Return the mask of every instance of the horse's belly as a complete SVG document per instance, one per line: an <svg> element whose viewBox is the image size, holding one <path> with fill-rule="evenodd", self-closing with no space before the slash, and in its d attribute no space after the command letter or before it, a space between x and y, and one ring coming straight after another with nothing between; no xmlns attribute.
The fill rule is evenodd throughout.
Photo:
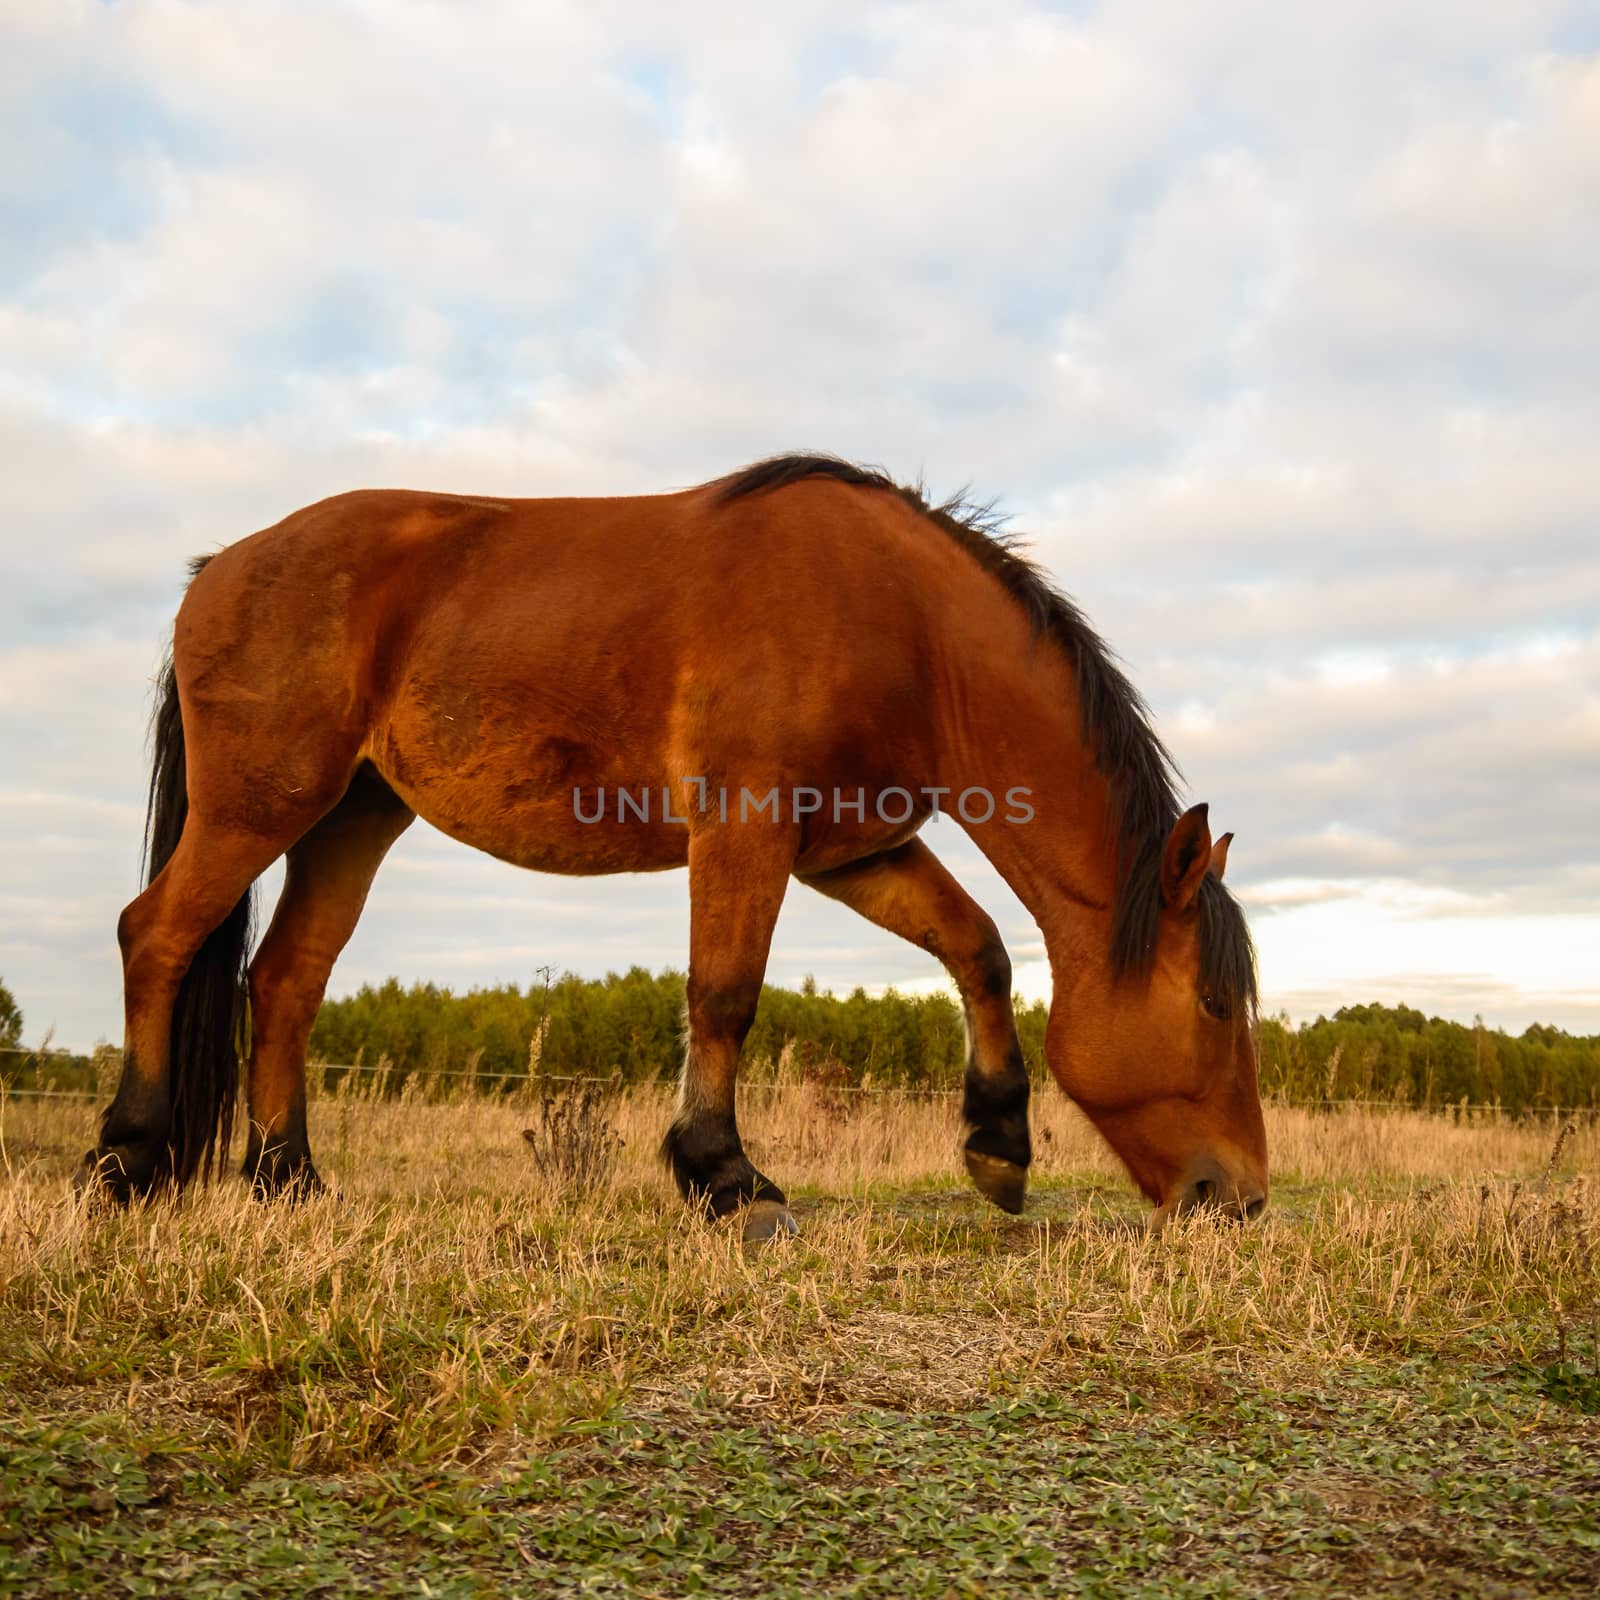
<svg viewBox="0 0 1600 1600"><path fill-rule="evenodd" d="M484 725L471 706L460 702L451 707L431 705L425 718L397 717L371 741L368 756L395 790L423 819L455 839L519 866L552 873L587 874L661 870L686 863L688 828L666 801L659 780L622 773L588 741L571 731L529 730L506 735ZM628 804L620 805L618 790L628 791Z"/></svg>
<svg viewBox="0 0 1600 1600"><path fill-rule="evenodd" d="M465 648L456 658L415 661L363 752L413 810L442 831L493 856L536 870L577 875L659 870L686 864L691 830L730 823L783 830L802 874L831 869L901 842L925 822L930 807L907 770L924 773L932 763L916 745L898 747L861 722L864 693L833 695L836 715L796 717L791 702L758 672L686 687L676 650L624 651L619 644L605 674L573 664L558 672L540 646L516 654L511 668Z"/></svg>

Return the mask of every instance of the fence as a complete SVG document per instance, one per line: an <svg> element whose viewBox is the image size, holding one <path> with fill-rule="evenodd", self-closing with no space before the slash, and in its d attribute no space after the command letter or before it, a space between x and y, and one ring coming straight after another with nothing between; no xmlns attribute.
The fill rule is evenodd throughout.
<svg viewBox="0 0 1600 1600"><path fill-rule="evenodd" d="M385 1060L375 1063L310 1063L310 1075L338 1074L340 1079L353 1075L386 1076L397 1093L408 1081L426 1085L440 1079L519 1084L526 1095L542 1089L589 1084L618 1085L617 1076L484 1071L461 1068L403 1068ZM1500 1103L1463 1101L1425 1105L1389 1099L1267 1097L1268 1105L1311 1110L1331 1110L1349 1107L1455 1116L1466 1113L1508 1114ZM954 1099L963 1093L962 1087L889 1086L827 1082L815 1082L815 1086L830 1095L894 1096L903 1099ZM55 1061L79 1071L99 1072L113 1065L120 1067L120 1053L112 1050L92 1056L8 1048L0 1048L0 1058L22 1056L47 1069ZM99 1088L11 1087L0 1076L0 1101L18 1099L96 1100L103 1096ZM1530 1107L1515 1115L1525 1118L1600 1118L1600 1109L1592 1105ZM741 1092L776 1093L813 1080L745 1078L739 1084ZM627 1085L631 1087L668 1086L660 1079Z"/></svg>

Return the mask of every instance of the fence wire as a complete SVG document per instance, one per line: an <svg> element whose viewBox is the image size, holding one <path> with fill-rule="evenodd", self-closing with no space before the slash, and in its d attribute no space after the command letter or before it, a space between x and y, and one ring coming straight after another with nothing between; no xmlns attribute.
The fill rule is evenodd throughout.
<svg viewBox="0 0 1600 1600"><path fill-rule="evenodd" d="M520 1084L527 1090L583 1085L668 1089L676 1085L665 1079L647 1079L624 1083L618 1076L488 1071L458 1068L403 1068L390 1063L308 1063L309 1074L365 1075L392 1079L397 1089L410 1080L424 1085L442 1078ZM1547 1117L1600 1116L1600 1109L1593 1105L1533 1106L1512 1114L1498 1103L1454 1101L1427 1105L1391 1099L1321 1098L1294 1099L1267 1095L1263 1103L1278 1108L1310 1110L1356 1108L1444 1115L1485 1112L1518 1117ZM902 1098L953 1099L965 1093L963 1087L838 1084L803 1078L798 1080L751 1079L738 1082L738 1091L774 1093L808 1086L829 1095L893 1096ZM0 1100L27 1099L99 1100L102 1094L96 1089L10 1088L0 1079ZM25 1048L0 1047L0 1056L27 1056L46 1068L53 1058ZM73 1064L95 1065L93 1057L71 1056ZM110 1062L119 1064L120 1052L111 1052Z"/></svg>

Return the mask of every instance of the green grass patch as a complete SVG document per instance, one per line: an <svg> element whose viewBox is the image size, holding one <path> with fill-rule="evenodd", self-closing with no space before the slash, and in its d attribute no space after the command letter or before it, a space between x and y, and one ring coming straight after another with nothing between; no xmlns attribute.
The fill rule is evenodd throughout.
<svg viewBox="0 0 1600 1600"><path fill-rule="evenodd" d="M506 1457L490 1472L396 1470L343 1477L261 1475L236 1484L171 1439L134 1440L117 1416L10 1432L0 1445L0 1592L36 1595L308 1596L326 1594L489 1596L520 1594L946 1596L1044 1592L1089 1596L1347 1595L1354 1592L1577 1594L1600 1580L1600 1479L1589 1431L1555 1416L1512 1377L1439 1380L1418 1369L1382 1385L1352 1380L1283 1395L1230 1385L1196 1408L1176 1412L1101 1370L1064 1391L1016 1393L970 1409L910 1414L871 1407L802 1424L754 1421L705 1396L580 1421L532 1455Z"/></svg>

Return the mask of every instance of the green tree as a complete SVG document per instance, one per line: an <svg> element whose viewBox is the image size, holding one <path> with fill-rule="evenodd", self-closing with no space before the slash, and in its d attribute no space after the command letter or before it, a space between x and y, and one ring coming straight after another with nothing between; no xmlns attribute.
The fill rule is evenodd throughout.
<svg viewBox="0 0 1600 1600"><path fill-rule="evenodd" d="M478 989L459 995L431 983L404 987L395 979L323 1005L312 1038L312 1055L333 1063L389 1059L395 1088L411 1072L478 1070L487 1087L506 1087L527 1071L531 1043L544 1025L540 1070L553 1075L619 1076L630 1082L674 1080L682 1065L685 990L683 973L634 969L597 980L562 974L551 982ZM1354 1004L1296 1027L1286 1015L1262 1018L1259 1034L1261 1087L1266 1094L1308 1106L1349 1099L1439 1108L1462 1100L1499 1103L1508 1113L1600 1104L1600 1040L1537 1025L1515 1038L1479 1023L1470 1028L1405 1006ZM947 993L834 994L807 982L797 991L766 985L745 1047L743 1072L747 1082L768 1079L783 1061L802 1076L883 1086L958 1089L964 1068L965 1042L960 1009ZM1035 1077L1043 1078L1048 1006L1017 1001L1015 1015L1024 1057Z"/></svg>
<svg viewBox="0 0 1600 1600"><path fill-rule="evenodd" d="M23 1025L23 1015L9 989L0 980L0 1048L16 1048L21 1044Z"/></svg>

